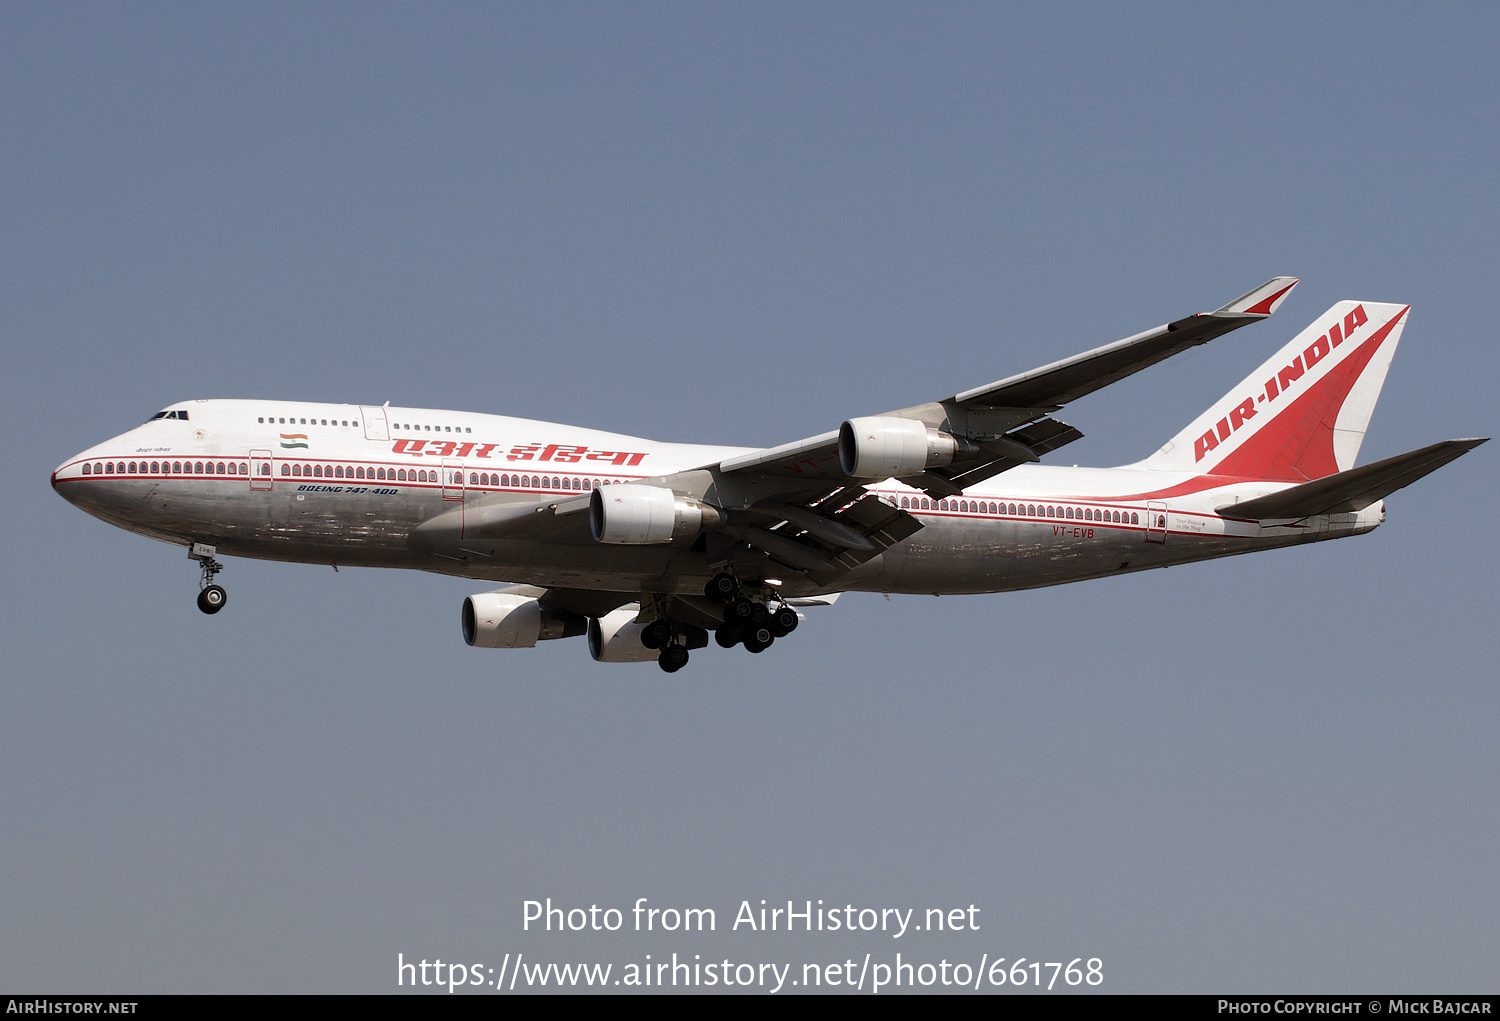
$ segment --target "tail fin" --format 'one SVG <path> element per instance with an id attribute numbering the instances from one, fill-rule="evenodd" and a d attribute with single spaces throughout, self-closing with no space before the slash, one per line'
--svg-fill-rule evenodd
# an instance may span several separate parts
<path id="1" fill-rule="evenodd" d="M 1336 304 L 1143 463 L 1143 467 L 1303 483 L 1352 468 L 1411 306 L 1342 300 Z"/>

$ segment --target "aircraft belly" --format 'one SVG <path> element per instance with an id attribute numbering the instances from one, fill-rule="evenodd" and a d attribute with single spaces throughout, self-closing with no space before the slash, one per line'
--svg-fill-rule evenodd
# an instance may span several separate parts
<path id="1" fill-rule="evenodd" d="M 891 592 L 941 594 L 978 593 L 1023 589 L 1107 575 L 1121 570 L 1160 565 L 1165 559 L 1163 546 L 1145 542 L 1143 531 L 1069 521 L 1033 521 L 962 519 L 929 520 L 923 530 L 885 554 L 885 570 L 872 589 Z"/>
<path id="2" fill-rule="evenodd" d="M 431 498 L 293 492 L 287 489 L 248 492 L 245 480 L 221 481 L 196 480 L 124 480 L 107 484 L 76 486 L 68 492 L 69 499 L 85 511 L 110 523 L 153 538 L 184 545 L 197 541 L 214 544 L 223 554 L 268 559 L 380 566 L 413 566 L 405 538 Z"/>
<path id="3" fill-rule="evenodd" d="M 462 507 L 430 490 L 389 493 L 350 492 L 342 487 L 280 484 L 272 491 L 248 491 L 246 480 L 146 479 L 75 485 L 65 495 L 95 517 L 137 533 L 183 546 L 195 541 L 213 544 L 224 554 L 252 558 L 358 566 L 403 567 L 488 581 L 611 591 L 697 592 L 717 567 L 687 539 L 660 546 L 605 545 L 590 541 L 463 539 L 456 533 L 431 547 L 412 548 L 415 526 Z M 1291 525 L 1268 526 L 1248 535 L 1169 533 L 1164 543 L 1148 542 L 1144 531 L 1071 521 L 926 517 L 922 530 L 827 585 L 816 585 L 796 570 L 774 568 L 788 596 L 848 589 L 921 594 L 964 594 L 1026 589 L 1338 537 L 1375 527 L 1345 514 L 1349 521 L 1320 518 Z"/>

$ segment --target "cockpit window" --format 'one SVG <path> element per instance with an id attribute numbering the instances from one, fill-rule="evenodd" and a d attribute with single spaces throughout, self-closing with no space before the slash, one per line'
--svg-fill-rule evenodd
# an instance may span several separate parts
<path id="1" fill-rule="evenodd" d="M 152 416 L 148 421 L 153 421 L 161 419 L 188 420 L 189 416 L 187 410 L 170 410 L 168 411 L 161 411 Z"/>

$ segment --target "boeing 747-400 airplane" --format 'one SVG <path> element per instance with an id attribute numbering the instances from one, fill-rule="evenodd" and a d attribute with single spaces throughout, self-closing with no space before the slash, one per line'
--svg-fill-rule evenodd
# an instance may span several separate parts
<path id="1" fill-rule="evenodd" d="M 551 423 L 467 412 L 262 400 L 199 400 L 174 404 L 139 426 L 66 460 L 51 480 L 64 499 L 118 527 L 185 547 L 202 568 L 198 606 L 209 614 L 225 606 L 218 555 L 341 565 L 410 568 L 508 584 L 464 599 L 461 620 L 467 644 L 489 648 L 530 648 L 539 641 L 585 635 L 593 659 L 606 662 L 656 661 L 673 672 L 709 640 L 759 653 L 798 627 L 800 607 L 831 602 L 843 591 L 927 594 L 983 593 L 1024 589 L 1364 533 L 1382 523 L 1385 497 L 1485 441 L 1455 438 L 1357 468 L 1355 459 L 1410 307 L 1341 300 L 1146 460 L 1116 468 L 1060 467 L 1037 462 L 1082 433 L 1053 416 L 1065 404 L 1171 356 L 1272 314 L 1298 280 L 1280 276 L 1214 312 L 1190 316 L 1065 360 L 926 404 L 846 421 L 829 433 L 761 450 L 669 443 Z"/>

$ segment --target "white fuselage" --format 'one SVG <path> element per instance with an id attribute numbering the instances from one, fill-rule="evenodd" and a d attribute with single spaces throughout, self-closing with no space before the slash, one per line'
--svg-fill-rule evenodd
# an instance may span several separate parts
<path id="1" fill-rule="evenodd" d="M 182 546 L 201 541 L 231 555 L 302 562 L 410 568 L 488 580 L 622 592 L 696 592 L 713 572 L 689 539 L 656 546 L 614 546 L 575 536 L 566 541 L 500 537 L 439 551 L 412 541 L 418 526 L 459 507 L 467 514 L 498 505 L 581 503 L 591 489 L 714 465 L 744 449 L 663 442 L 551 423 L 467 412 L 268 401 L 184 401 L 157 418 L 68 459 L 52 476 L 57 492 L 87 512 L 123 528 Z M 1365 532 L 1383 520 L 1383 502 L 1359 512 L 1275 523 L 1238 519 L 1215 508 L 1287 488 L 1285 483 L 1126 467 L 1097 469 L 1031 465 L 1016 467 L 943 502 L 891 480 L 867 487 L 888 502 L 910 510 L 924 528 L 839 580 L 833 589 L 943 594 L 989 592 L 1029 588 Z M 810 585 L 789 582 L 788 595 L 812 594 Z"/>

